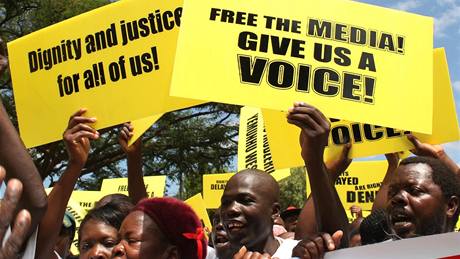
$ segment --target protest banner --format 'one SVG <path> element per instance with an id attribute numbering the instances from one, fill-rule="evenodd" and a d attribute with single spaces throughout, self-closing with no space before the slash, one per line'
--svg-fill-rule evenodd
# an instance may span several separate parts
<path id="1" fill-rule="evenodd" d="M 186 205 L 187 204 L 193 209 L 200 219 L 203 225 L 203 227 L 207 228 L 208 232 L 212 230 L 212 225 L 207 212 L 205 203 L 200 192 L 185 201 Z"/>
<path id="2" fill-rule="evenodd" d="M 364 210 L 371 210 L 377 191 L 379 190 L 388 166 L 387 161 L 361 161 L 357 162 L 352 162 L 346 171 L 341 174 L 335 183 L 335 188 L 344 207 L 347 211 L 352 205 L 358 205 Z M 307 178 L 307 183 L 306 187 L 308 196 L 311 192 L 311 187 Z"/>
<path id="3" fill-rule="evenodd" d="M 159 114 L 159 115 L 150 116 L 145 118 L 132 121 L 131 120 L 131 124 L 134 128 L 133 135 L 129 141 L 128 142 L 128 146 L 130 146 L 140 137 L 159 119 L 163 116 L 163 114 Z"/>
<path id="4" fill-rule="evenodd" d="M 432 95 L 432 79 L 433 18 L 418 15 L 351 1 L 337 0 L 298 0 L 282 1 L 270 0 L 242 1 L 185 0 L 183 22 L 179 37 L 170 94 L 176 96 L 280 110 L 285 110 L 295 101 L 305 101 L 319 108 L 330 117 L 426 133 L 431 133 Z"/>
<path id="5" fill-rule="evenodd" d="M 331 124 L 331 130 L 329 140 L 329 144 L 325 151 L 325 159 L 333 159 L 340 153 L 341 147 L 346 143 L 352 143 L 352 147 L 349 155 L 352 158 L 363 157 L 408 150 L 413 149 L 413 145 L 406 137 L 409 131 L 400 130 L 347 121 L 333 121 Z M 431 135 L 411 132 L 423 142 L 433 144 L 440 144 L 460 140 L 459 134 L 457 117 L 454 98 L 450 80 L 447 61 L 444 49 L 434 49 L 434 65 L 432 74 L 434 79 L 433 104 L 433 131 Z M 304 162 L 300 155 L 301 150 L 298 138 L 300 130 L 297 126 L 288 124 L 286 118 L 286 113 L 264 109 L 262 111 L 275 168 L 281 168 L 301 166 Z M 396 113 L 391 116 L 407 119 L 400 113 Z M 406 98 L 410 99 L 415 98 L 412 96 Z"/>
<path id="6" fill-rule="evenodd" d="M 324 259 L 351 259 L 362 258 L 385 259 L 389 258 L 396 259 L 405 259 L 410 258 L 425 259 L 429 259 L 445 257 L 450 258 L 460 258 L 460 246 L 457 245 L 460 243 L 460 233 L 456 232 L 449 233 L 411 238 L 389 242 L 384 242 L 376 244 L 337 250 L 325 253 Z"/>
<path id="7" fill-rule="evenodd" d="M 165 1 L 127 0 L 116 2 L 53 25 L 8 43 L 10 66 L 19 127 L 22 139 L 28 148 L 60 140 L 69 118 L 78 109 L 83 107 L 88 109 L 87 116 L 95 116 L 98 120 L 93 126 L 98 129 L 198 104 L 194 101 L 169 97 L 169 90 L 179 28 L 181 24 L 182 0 Z"/>
<path id="8" fill-rule="evenodd" d="M 166 182 L 166 176 L 147 176 L 143 177 L 146 190 L 148 197 L 163 197 L 165 192 Z M 108 194 L 113 193 L 119 193 L 123 194 L 128 195 L 128 178 L 115 178 L 111 179 L 104 179 L 101 186 L 101 192 Z"/>

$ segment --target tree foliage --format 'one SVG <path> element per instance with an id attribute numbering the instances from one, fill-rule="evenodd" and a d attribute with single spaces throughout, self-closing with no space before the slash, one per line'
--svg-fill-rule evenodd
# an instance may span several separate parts
<path id="1" fill-rule="evenodd" d="M 227 172 L 234 164 L 237 143 L 239 107 L 228 105 L 210 103 L 195 107 L 165 114 L 162 118 L 147 131 L 143 137 L 143 159 L 145 175 L 167 175 L 169 180 L 178 183 L 179 198 L 186 198 L 201 191 L 201 174 Z M 0 0 L 0 37 L 5 41 L 10 41 L 34 31 L 111 2 L 108 0 Z M 126 176 L 125 156 L 118 144 L 118 130 L 116 126 L 102 131 L 100 139 L 92 143 L 92 149 L 78 185 L 81 189 L 96 190 L 100 187 L 101 179 Z M 49 176 L 52 183 L 56 181 L 67 164 L 67 156 L 62 142 L 55 142 L 29 150 L 43 178 Z M 13 121 L 17 126 L 11 81 L 8 73 L 0 81 L 0 93 L 2 101 Z"/>
<path id="2" fill-rule="evenodd" d="M 291 176 L 283 180 L 279 183 L 280 187 L 280 202 L 282 210 L 283 210 L 290 206 L 294 206 L 298 208 L 302 208 L 306 200 L 306 173 L 305 168 L 301 167 L 297 168 L 291 168 Z"/>

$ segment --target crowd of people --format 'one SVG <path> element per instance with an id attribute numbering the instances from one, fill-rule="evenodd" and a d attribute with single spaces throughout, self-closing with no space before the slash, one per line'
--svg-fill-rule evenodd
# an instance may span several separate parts
<path id="1" fill-rule="evenodd" d="M 133 134 L 133 127 L 128 123 L 121 126 L 119 144 L 127 156 L 129 196 L 114 193 L 103 197 L 87 214 L 77 230 L 72 216 L 66 211 L 67 203 L 88 158 L 91 142 L 101 135 L 91 126 L 97 119 L 85 116 L 87 109 L 81 109 L 72 115 L 62 137 L 69 155 L 67 167 L 50 193 L 46 195 L 41 178 L 28 152 L 22 143 L 3 106 L 0 104 L 0 181 L 6 181 L 5 194 L 0 204 L 0 240 L 3 245 L 0 250 L 0 259 L 15 258 L 80 258 L 84 259 L 105 258 L 183 258 L 192 259 L 321 258 L 329 251 L 345 248 L 455 231 L 460 211 L 459 207 L 460 191 L 459 168 L 439 146 L 422 143 L 411 134 L 408 138 L 415 145 L 414 156 L 399 161 L 397 154 L 387 154 L 388 169 L 369 216 L 363 217 L 359 207 L 353 207 L 352 211 L 358 217 L 350 224 L 334 185 L 336 180 L 347 168 L 351 161 L 348 157 L 351 144 L 344 145 L 341 156 L 337 160 L 324 162 L 323 154 L 328 142 L 330 122 L 320 110 L 304 102 L 297 102 L 288 110 L 287 123 L 299 126 L 301 153 L 311 186 L 311 193 L 302 209 L 291 207 L 281 212 L 279 185 L 271 175 L 261 170 L 247 169 L 239 172 L 230 178 L 226 185 L 219 208 L 213 216 L 213 229 L 208 233 L 193 210 L 182 201 L 171 197 L 157 198 L 147 198 L 142 171 L 142 144 L 140 139 L 128 147 L 128 142 Z M 77 234 L 79 255 L 72 255 L 69 247 Z M 1 72 L 6 68 L 5 58 L 0 57 Z"/>

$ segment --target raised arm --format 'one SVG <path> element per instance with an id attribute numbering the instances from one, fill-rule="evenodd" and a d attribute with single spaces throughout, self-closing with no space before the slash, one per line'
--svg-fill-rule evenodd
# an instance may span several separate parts
<path id="1" fill-rule="evenodd" d="M 408 138 L 412 143 L 415 147 L 415 149 L 410 151 L 416 155 L 421 156 L 427 156 L 439 159 L 455 173 L 460 176 L 460 169 L 458 165 L 448 156 L 444 149 L 441 145 L 432 145 L 427 143 L 423 143 L 414 136 L 412 135 L 407 135 Z"/>
<path id="2" fill-rule="evenodd" d="M 388 193 L 388 189 L 392 178 L 393 178 L 394 174 L 399 162 L 399 157 L 398 153 L 390 153 L 385 155 L 388 162 L 388 167 L 380 188 L 376 195 L 374 202 L 372 206 L 372 211 L 374 211 L 378 209 L 384 209 L 386 208 Z"/>
<path id="3" fill-rule="evenodd" d="M 7 173 L 5 178 L 10 179 L 15 178 L 22 182 L 23 188 L 23 192 L 18 206 L 18 210 L 25 209 L 29 211 L 31 215 L 31 221 L 30 232 L 34 231 L 36 227 L 39 223 L 46 210 L 47 203 L 47 199 L 39 172 L 37 170 L 30 156 L 25 148 L 9 118 L 1 102 L 0 103 L 0 164 L 3 165 Z M 4 70 L 0 64 L 0 71 Z"/>
<path id="4" fill-rule="evenodd" d="M 312 196 L 310 194 L 299 216 L 298 221 L 296 228 L 295 239 L 299 240 L 306 236 L 314 236 L 318 231 L 318 227 L 316 221 L 316 215 L 314 203 Z M 352 161 L 353 160 L 347 157 L 351 148 L 351 144 L 348 144 L 343 147 L 341 154 L 339 158 L 331 161 L 326 161 L 326 167 L 328 172 L 330 176 L 331 185 L 334 186 L 336 181 L 340 175 L 342 173 L 346 170 Z M 338 194 L 335 188 L 334 189 L 335 193 L 338 198 Z"/>
<path id="5" fill-rule="evenodd" d="M 37 258 L 54 258 L 53 248 L 58 238 L 67 204 L 74 189 L 74 187 L 87 160 L 90 149 L 90 140 L 94 140 L 99 137 L 99 133 L 89 125 L 97 120 L 94 118 L 84 117 L 85 109 L 81 109 L 72 115 L 69 121 L 68 126 L 63 135 L 63 139 L 66 147 L 69 158 L 68 164 L 66 169 L 58 181 L 54 186 L 48 198 L 48 208 L 45 215 L 40 224 L 37 246 Z"/>
<path id="6" fill-rule="evenodd" d="M 0 200 L 0 244 L 5 244 L 0 247 L 0 259 L 18 258 L 20 251 L 27 239 L 27 235 L 30 230 L 31 218 L 30 213 L 26 210 L 21 210 L 15 217 L 15 213 L 23 190 L 23 186 L 21 182 L 16 179 L 11 179 L 7 184 L 5 194 L 3 200 Z M 0 165 L 0 184 L 2 184 L 6 174 L 4 169 Z M 12 231 L 10 236 L 4 241 L 5 235 L 9 226 L 12 226 Z"/>
<path id="7" fill-rule="evenodd" d="M 128 146 L 128 142 L 133 135 L 134 127 L 129 123 L 125 123 L 122 128 L 120 132 L 119 141 L 120 146 L 127 156 L 128 178 L 128 188 L 129 196 L 134 204 L 136 204 L 142 199 L 148 197 L 146 190 L 143 178 L 142 163 L 142 143 L 141 138 L 137 139 L 131 146 Z"/>
<path id="8" fill-rule="evenodd" d="M 319 110 L 312 106 L 301 102 L 294 105 L 289 111 L 287 118 L 289 123 L 293 124 L 301 128 L 300 141 L 302 151 L 301 155 L 304 160 L 308 175 L 315 207 L 317 223 L 319 232 L 334 233 L 341 229 L 344 233 L 341 244 L 343 248 L 348 246 L 348 235 L 347 231 L 348 221 L 345 210 L 336 194 L 335 187 L 331 184 L 331 180 L 323 159 L 324 150 L 328 142 L 328 138 L 330 129 L 330 123 L 326 118 Z"/>

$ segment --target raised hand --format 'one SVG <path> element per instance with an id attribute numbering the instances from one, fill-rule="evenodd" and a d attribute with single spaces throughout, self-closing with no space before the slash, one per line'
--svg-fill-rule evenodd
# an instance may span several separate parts
<path id="1" fill-rule="evenodd" d="M 0 244 L 5 243 L 4 247 L 0 247 L 0 259 L 17 258 L 24 243 L 26 242 L 31 224 L 31 214 L 26 210 L 21 210 L 16 216 L 13 224 L 13 219 L 20 199 L 22 194 L 23 185 L 19 180 L 11 179 L 8 183 L 3 200 L 0 201 Z M 0 184 L 2 184 L 6 174 L 4 169 L 0 165 Z M 7 230 L 10 225 L 12 228 L 11 234 L 5 242 L 4 237 Z"/>
<path id="2" fill-rule="evenodd" d="M 77 166 L 83 168 L 87 160 L 90 147 L 90 139 L 94 140 L 99 138 L 99 133 L 93 128 L 89 124 L 96 122 L 96 118 L 89 118 L 83 116 L 87 109 L 81 109 L 71 116 L 69 121 L 68 126 L 63 135 L 64 142 L 69 156 L 69 164 Z"/>

